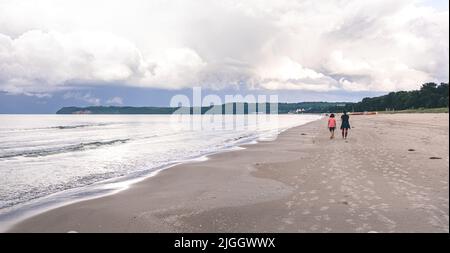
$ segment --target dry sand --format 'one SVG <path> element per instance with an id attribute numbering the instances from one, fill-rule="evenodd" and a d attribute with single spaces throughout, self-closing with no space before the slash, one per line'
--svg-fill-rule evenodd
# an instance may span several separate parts
<path id="1" fill-rule="evenodd" d="M 285 131 L 275 141 L 249 145 L 243 150 L 212 155 L 208 161 L 183 164 L 163 171 L 156 176 L 135 184 L 129 189 L 113 195 L 64 206 L 30 218 L 13 227 L 9 232 L 65 232 L 69 231 L 88 232 L 372 232 L 449 232 L 449 114 L 396 114 L 392 115 L 351 116 L 350 122 L 353 127 L 346 142 L 338 134 L 336 139 L 330 141 L 325 119 Z"/>

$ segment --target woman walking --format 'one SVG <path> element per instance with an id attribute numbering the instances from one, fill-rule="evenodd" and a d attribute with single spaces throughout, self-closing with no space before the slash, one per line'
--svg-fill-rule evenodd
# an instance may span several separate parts
<path id="1" fill-rule="evenodd" d="M 328 127 L 331 134 L 330 139 L 333 139 L 334 138 L 334 134 L 336 126 L 335 114 L 331 114 L 328 121 Z"/>
<path id="2" fill-rule="evenodd" d="M 341 117 L 341 123 L 342 137 L 343 139 L 347 139 L 348 131 L 348 129 L 350 129 L 349 119 L 349 115 L 344 111 L 342 116 Z"/>

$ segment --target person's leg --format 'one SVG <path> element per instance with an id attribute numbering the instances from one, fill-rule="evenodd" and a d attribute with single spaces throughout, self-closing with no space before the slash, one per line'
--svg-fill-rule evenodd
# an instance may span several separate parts
<path id="1" fill-rule="evenodd" d="M 342 128 L 342 138 L 345 138 L 344 135 L 345 128 Z"/>
<path id="2" fill-rule="evenodd" d="M 332 140 L 334 137 L 335 129 L 333 127 L 332 132 L 332 138 L 331 136 Z"/>
<path id="3" fill-rule="evenodd" d="M 345 131 L 345 139 L 347 139 L 348 132 L 348 128 L 346 128 Z"/>

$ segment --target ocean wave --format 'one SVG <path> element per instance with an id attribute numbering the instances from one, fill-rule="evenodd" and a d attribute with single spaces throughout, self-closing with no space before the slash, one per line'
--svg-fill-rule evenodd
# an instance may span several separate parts
<path id="1" fill-rule="evenodd" d="M 38 157 L 51 155 L 63 153 L 79 151 L 88 150 L 110 145 L 121 143 L 126 143 L 131 139 L 114 139 L 116 140 L 104 141 L 97 141 L 93 142 L 83 143 L 61 147 L 41 149 L 32 150 L 28 150 L 17 152 L 12 152 L 4 154 L 0 154 L 0 159 L 19 157 Z"/>
<path id="2" fill-rule="evenodd" d="M 224 140 L 224 143 L 227 143 L 239 141 L 243 139 L 254 137 L 255 137 L 256 134 L 254 133 L 250 133 L 248 134 L 242 134 L 242 135 L 230 138 Z"/>
<path id="3" fill-rule="evenodd" d="M 82 177 L 74 178 L 69 182 L 50 185 L 43 187 L 34 187 L 30 184 L 28 189 L 24 191 L 6 191 L 0 194 L 0 210 L 19 204 L 53 194 L 71 189 L 88 186 L 100 181 L 123 176 L 123 173 L 111 172 L 107 173 L 99 173 L 86 176 Z"/>
<path id="4" fill-rule="evenodd" d="M 101 126 L 112 125 L 110 124 L 105 123 L 102 123 L 98 124 L 86 124 L 74 125 L 70 125 L 50 127 L 50 128 L 55 129 L 70 129 L 81 128 L 90 127 Z"/>
<path id="5" fill-rule="evenodd" d="M 45 127 L 25 128 L 10 128 L 0 129 L 0 132 L 5 132 L 3 133 L 12 132 L 33 131 L 40 130 L 58 129 L 62 130 L 69 129 L 83 128 L 92 127 L 107 126 L 116 124 L 118 123 L 99 123 L 95 124 L 89 124 L 69 125 L 64 125 Z"/>

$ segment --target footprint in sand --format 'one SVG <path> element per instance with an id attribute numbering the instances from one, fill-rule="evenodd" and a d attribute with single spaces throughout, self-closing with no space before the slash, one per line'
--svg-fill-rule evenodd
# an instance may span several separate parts
<path id="1" fill-rule="evenodd" d="M 320 211 L 325 211 L 329 209 L 329 207 L 328 206 L 324 206 L 320 208 Z"/>
<path id="2" fill-rule="evenodd" d="M 346 222 L 350 224 L 355 225 L 356 223 L 351 219 L 346 219 Z"/>
<path id="3" fill-rule="evenodd" d="M 310 230 L 314 231 L 318 230 L 319 226 L 318 225 L 314 225 L 310 227 Z"/>
<path id="4" fill-rule="evenodd" d="M 286 204 L 288 208 L 288 209 L 292 209 L 291 208 L 294 204 L 294 202 L 293 201 L 290 201 L 286 202 Z"/>
<path id="5" fill-rule="evenodd" d="M 292 224 L 295 222 L 290 218 L 283 218 L 282 221 L 283 223 L 288 224 Z"/>

